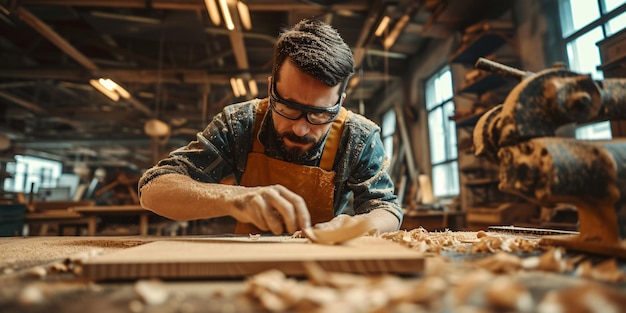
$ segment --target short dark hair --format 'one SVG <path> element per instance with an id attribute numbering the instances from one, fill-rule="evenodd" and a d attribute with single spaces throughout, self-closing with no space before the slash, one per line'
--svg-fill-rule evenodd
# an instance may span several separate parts
<path id="1" fill-rule="evenodd" d="M 311 19 L 304 19 L 292 27 L 287 29 L 279 36 L 275 46 L 273 72 L 274 79 L 278 81 L 278 73 L 283 63 L 288 58 L 302 71 L 321 81 L 331 87 L 343 83 L 341 93 L 345 90 L 346 83 L 354 71 L 354 58 L 351 50 L 337 31 L 329 25 L 318 20 Z"/>

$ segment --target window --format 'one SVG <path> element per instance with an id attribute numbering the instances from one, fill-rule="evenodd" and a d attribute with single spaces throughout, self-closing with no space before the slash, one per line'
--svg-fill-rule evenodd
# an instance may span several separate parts
<path id="1" fill-rule="evenodd" d="M 57 187 L 57 182 L 61 176 L 62 168 L 61 162 L 44 159 L 29 156 L 17 155 L 15 157 L 16 162 L 8 162 L 6 165 L 7 172 L 12 173 L 13 177 L 5 179 L 4 184 L 4 189 L 8 191 L 17 192 L 22 192 L 26 193 L 31 191 L 31 185 L 33 185 L 33 192 L 37 192 L 41 188 L 50 188 Z"/>
<path id="2" fill-rule="evenodd" d="M 621 0 L 589 0 L 585 1 L 573 0 L 559 0 L 562 30 L 562 35 L 565 41 L 569 66 L 570 70 L 581 73 L 588 73 L 595 79 L 600 80 L 604 78 L 603 73 L 596 68 L 601 64 L 600 52 L 596 43 L 623 29 L 626 24 L 626 4 Z M 609 121 L 598 123 L 579 127 L 576 131 L 576 139 L 608 139 L 612 138 Z"/>
<path id="3" fill-rule="evenodd" d="M 426 101 L 426 108 L 428 112 L 428 121 L 432 169 L 433 193 L 435 197 L 445 197 L 454 196 L 459 194 L 459 178 L 458 173 L 457 150 L 456 125 L 449 117 L 454 115 L 455 105 L 452 100 L 453 96 L 453 88 L 450 69 L 446 67 L 434 75 L 426 81 L 425 91 Z"/>
<path id="4" fill-rule="evenodd" d="M 610 126 L 610 122 L 603 122 L 599 123 L 596 123 L 588 125 L 582 126 L 577 127 L 575 131 L 575 136 L 577 139 L 588 140 L 598 140 L 611 139 L 612 135 Z"/>
<path id="5" fill-rule="evenodd" d="M 393 156 L 394 140 L 393 136 L 396 130 L 396 114 L 394 110 L 395 109 L 391 109 L 383 115 L 381 129 L 382 127 L 381 134 L 382 140 L 387 157 L 391 160 Z"/>

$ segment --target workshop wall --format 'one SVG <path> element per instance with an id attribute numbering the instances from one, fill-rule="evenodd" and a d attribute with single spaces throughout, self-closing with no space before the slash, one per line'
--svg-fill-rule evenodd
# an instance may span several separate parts
<path id="1" fill-rule="evenodd" d="M 519 54 L 521 70 L 538 71 L 547 68 L 558 62 L 567 62 L 565 48 L 561 35 L 558 2 L 550 0 L 516 0 L 511 10 L 502 15 L 499 19 L 512 21 L 515 28 L 515 41 L 517 45 L 511 53 Z M 424 101 L 424 81 L 444 66 L 449 65 L 453 75 L 453 86 L 461 86 L 464 78 L 458 64 L 450 63 L 450 57 L 458 46 L 461 39 L 462 30 L 458 30 L 458 35 L 445 38 L 435 38 L 428 46 L 415 60 L 410 66 L 412 75 L 404 81 L 405 98 L 404 105 L 414 108 L 418 113 L 418 120 L 406 122 L 411 134 L 411 145 L 416 164 L 421 174 L 430 175 L 431 170 L 427 114 Z M 463 97 L 454 97 L 456 109 L 464 110 L 472 106 L 473 101 Z"/>
<path id="2" fill-rule="evenodd" d="M 534 0 L 528 1 L 520 0 L 516 1 L 512 11 L 514 20 L 517 27 L 517 34 L 519 46 L 519 54 L 522 62 L 523 70 L 536 72 L 551 66 L 557 62 L 566 62 L 567 58 L 565 46 L 562 39 L 560 26 L 558 1 L 546 0 Z"/>

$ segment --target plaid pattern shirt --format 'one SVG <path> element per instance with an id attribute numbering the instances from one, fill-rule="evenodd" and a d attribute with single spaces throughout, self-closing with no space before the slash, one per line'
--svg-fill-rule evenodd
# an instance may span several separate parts
<path id="1" fill-rule="evenodd" d="M 254 121 L 259 99 L 249 101 L 226 106 L 209 124 L 203 131 L 198 133 L 195 140 L 171 152 L 169 156 L 145 172 L 139 182 L 139 193 L 141 197 L 141 188 L 157 176 L 170 173 L 177 173 L 189 176 L 195 180 L 214 184 L 231 175 L 239 182 L 246 167 L 248 153 L 252 150 Z M 387 172 L 389 164 L 380 136 L 380 128 L 373 122 L 358 114 L 351 114 L 346 120 L 333 167 L 335 173 L 334 214 L 363 214 L 375 209 L 385 209 L 402 221 L 403 213 L 397 202 L 393 183 Z M 280 146 L 271 126 L 271 111 L 267 112 L 258 136 L 265 149 L 265 154 L 271 157 L 283 160 Z M 302 165 L 319 166 L 323 144 L 312 150 Z"/>

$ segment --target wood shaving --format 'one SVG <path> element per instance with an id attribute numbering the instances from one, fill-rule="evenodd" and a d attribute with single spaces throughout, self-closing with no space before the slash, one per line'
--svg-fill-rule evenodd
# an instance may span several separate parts
<path id="1" fill-rule="evenodd" d="M 308 281 L 301 282 L 288 277 L 278 270 L 271 270 L 256 275 L 246 280 L 245 287 L 247 294 L 258 300 L 264 308 L 272 312 L 278 312 L 289 310 L 300 312 L 385 312 L 401 304 L 410 304 L 422 306 L 429 306 L 433 300 L 441 299 L 449 284 L 442 278 L 433 276 L 425 278 L 417 282 L 408 282 L 396 276 L 391 275 L 369 276 L 325 271 L 315 263 L 306 263 Z"/>
<path id="2" fill-rule="evenodd" d="M 586 291 L 570 291 L 580 293 L 587 293 L 586 305 L 594 308 L 581 311 L 575 309 L 583 306 L 572 306 L 566 303 L 570 292 L 551 291 L 544 296 L 532 294 L 526 285 L 528 276 L 522 275 L 520 271 L 547 271 L 561 273 L 569 271 L 580 261 L 580 257 L 565 258 L 563 249 L 553 248 L 540 255 L 525 258 L 506 251 L 498 251 L 491 255 L 469 263 L 471 271 L 462 270 L 458 267 L 449 268 L 449 260 L 439 254 L 431 256 L 422 277 L 417 280 L 408 280 L 392 275 L 361 275 L 339 272 L 329 272 L 313 261 L 305 264 L 308 280 L 296 280 L 277 270 L 268 271 L 249 278 L 245 283 L 247 294 L 258 301 L 265 310 L 272 312 L 420 312 L 538 312 L 544 313 L 561 312 L 620 312 L 626 296 L 618 290 L 611 289 L 597 293 Z M 579 266 L 581 275 L 592 275 L 591 269 L 607 274 L 605 279 L 622 279 L 622 275 L 614 275 L 617 265 L 614 260 L 601 263 L 593 268 L 587 261 Z M 401 238 L 412 235 L 404 233 Z"/>
<path id="3" fill-rule="evenodd" d="M 415 250 L 422 252 L 440 253 L 443 250 L 449 250 L 461 253 L 465 253 L 469 252 L 474 254 L 485 253 L 494 253 L 498 251 L 531 253 L 539 249 L 538 243 L 538 239 L 526 239 L 515 236 L 503 235 L 492 235 L 483 231 L 479 231 L 474 235 L 469 233 L 455 232 L 447 230 L 443 232 L 430 232 L 421 227 L 409 231 L 403 230 L 381 234 L 380 237 L 398 243 Z"/>
<path id="4" fill-rule="evenodd" d="M 36 266 L 28 271 L 28 276 L 30 276 L 35 278 L 39 278 L 39 279 L 43 278 L 47 275 L 47 271 L 44 267 L 40 266 Z"/>
<path id="5" fill-rule="evenodd" d="M 626 294 L 617 290 L 601 284 L 592 283 L 588 283 L 579 286 L 571 287 L 560 290 L 552 290 L 547 293 L 537 307 L 537 313 L 568 312 L 573 313 L 580 312 L 598 313 L 615 312 L 623 312 L 626 307 Z"/>
<path id="6" fill-rule="evenodd" d="M 485 257 L 474 262 L 474 265 L 480 268 L 482 268 L 494 273 L 509 273 L 517 271 L 522 268 L 522 258 L 516 255 L 504 252 L 499 252 L 493 255 Z"/>
<path id="7" fill-rule="evenodd" d="M 486 301 L 489 307 L 499 312 L 531 312 L 535 306 L 534 301 L 528 289 L 520 282 L 508 276 L 501 275 L 490 281 L 490 282 L 485 289 L 484 293 Z"/>
<path id="8" fill-rule="evenodd" d="M 551 248 L 540 256 L 536 256 L 525 258 L 522 262 L 522 268 L 527 269 L 543 271 L 561 273 L 567 272 L 573 270 L 576 262 L 578 262 L 576 258 L 569 259 L 565 259 L 564 256 L 565 251 L 561 248 Z"/>
<path id="9" fill-rule="evenodd" d="M 421 227 L 409 231 L 403 230 L 381 234 L 380 237 L 395 242 L 412 249 L 422 252 L 427 252 L 438 253 L 445 248 L 452 248 L 460 245 L 469 238 L 465 235 L 454 233 L 448 230 L 443 232 L 430 232 Z"/>
<path id="10" fill-rule="evenodd" d="M 135 283 L 134 287 L 135 291 L 140 297 L 145 304 L 150 305 L 160 305 L 166 302 L 169 298 L 170 294 L 163 283 L 164 282 L 155 279 L 151 280 L 140 280 Z"/>
<path id="11" fill-rule="evenodd" d="M 575 274 L 580 277 L 593 279 L 598 281 L 615 283 L 622 282 L 626 281 L 626 273 L 622 272 L 619 268 L 616 259 L 610 259 L 593 266 L 591 261 L 586 261 L 579 264 L 575 271 Z"/>

